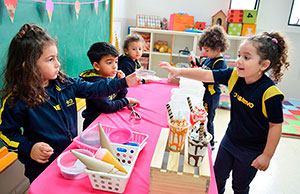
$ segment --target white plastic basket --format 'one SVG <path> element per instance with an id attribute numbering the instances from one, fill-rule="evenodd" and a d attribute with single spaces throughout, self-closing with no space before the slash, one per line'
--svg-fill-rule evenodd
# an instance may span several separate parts
<path id="1" fill-rule="evenodd" d="M 133 131 L 132 132 L 132 137 L 129 143 L 135 143 L 139 144 L 139 149 L 142 150 L 147 143 L 148 142 L 146 142 L 149 136 L 146 134 L 141 133 Z M 100 146 L 101 145 L 93 146 L 89 145 L 82 142 L 81 142 L 79 134 L 78 136 L 74 138 L 74 142 L 77 147 L 79 148 L 86 149 L 94 153 L 96 153 Z M 99 128 L 97 123 L 96 125 L 90 127 L 83 131 L 82 134 L 92 132 L 99 132 Z M 117 128 L 102 125 L 102 127 L 105 133 L 107 134 L 111 131 L 116 129 Z"/>
<path id="2" fill-rule="evenodd" d="M 103 172 L 92 171 L 87 169 L 84 171 L 86 171 L 88 175 L 93 188 L 99 190 L 108 191 L 118 193 L 123 193 L 126 187 L 128 181 L 130 177 L 134 166 L 139 154 L 140 150 L 138 147 L 118 144 L 112 144 L 112 146 L 116 153 L 117 157 L 119 161 L 126 170 L 129 173 L 125 176 L 105 173 Z"/>

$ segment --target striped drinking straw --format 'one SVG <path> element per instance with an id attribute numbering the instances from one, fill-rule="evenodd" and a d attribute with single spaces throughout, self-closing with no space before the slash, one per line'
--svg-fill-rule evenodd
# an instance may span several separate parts
<path id="1" fill-rule="evenodd" d="M 187 97 L 188 104 L 191 112 L 193 111 L 193 108 L 190 97 Z"/>
<path id="2" fill-rule="evenodd" d="M 169 104 L 166 104 L 167 109 L 169 117 L 172 123 L 173 122 L 174 122 L 173 114 L 171 110 L 171 108 Z"/>

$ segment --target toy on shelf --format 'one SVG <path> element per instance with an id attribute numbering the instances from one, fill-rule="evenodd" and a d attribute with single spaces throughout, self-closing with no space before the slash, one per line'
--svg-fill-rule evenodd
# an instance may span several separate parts
<path id="1" fill-rule="evenodd" d="M 164 30 L 168 30 L 168 22 L 167 18 L 164 17 L 161 21 L 161 29 Z"/>
<path id="2" fill-rule="evenodd" d="M 228 25 L 228 29 L 227 33 L 230 35 L 240 36 L 242 31 L 242 23 L 229 23 Z"/>
<path id="3" fill-rule="evenodd" d="M 136 17 L 136 27 L 143 28 L 149 28 L 160 29 L 160 16 L 147 15 L 137 14 Z"/>
<path id="4" fill-rule="evenodd" d="M 221 10 L 220 9 L 217 13 L 212 16 L 212 25 L 220 25 L 224 27 L 225 27 L 226 21 L 226 14 Z"/>
<path id="5" fill-rule="evenodd" d="M 203 30 L 204 30 L 206 26 L 206 22 L 195 22 L 195 24 L 194 29 Z"/>
<path id="6" fill-rule="evenodd" d="M 193 28 L 194 24 L 194 16 L 189 15 L 185 13 L 173 13 L 175 14 L 171 14 L 170 17 L 169 30 L 181 31 L 185 31 L 185 29 L 189 28 Z"/>
<path id="7" fill-rule="evenodd" d="M 251 24 L 255 24 L 256 22 L 257 14 L 257 10 L 244 10 L 243 13 L 243 23 Z"/>
<path id="8" fill-rule="evenodd" d="M 154 44 L 154 48 L 153 50 L 158 52 L 167 53 L 165 52 L 171 53 L 171 48 L 168 47 L 168 42 L 166 41 L 159 40 L 155 42 Z"/>
<path id="9" fill-rule="evenodd" d="M 243 21 L 243 10 L 229 10 L 228 13 L 228 23 L 242 23 Z"/>
<path id="10" fill-rule="evenodd" d="M 197 33 L 201 33 L 204 31 L 193 28 L 190 28 L 192 29 L 185 29 L 185 32 Z"/>
<path id="11" fill-rule="evenodd" d="M 242 31 L 241 36 L 248 36 L 255 35 L 256 29 L 256 24 L 252 24 L 244 23 L 242 27 Z"/>
<path id="12" fill-rule="evenodd" d="M 150 50 L 150 40 L 151 34 L 149 33 L 136 33 L 139 34 L 143 38 L 145 42 L 144 49 L 143 48 L 144 52 L 149 52 Z"/>

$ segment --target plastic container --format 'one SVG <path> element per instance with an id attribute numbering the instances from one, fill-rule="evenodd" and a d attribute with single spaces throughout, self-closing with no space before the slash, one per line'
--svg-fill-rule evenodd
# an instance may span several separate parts
<path id="1" fill-rule="evenodd" d="M 117 158 L 122 165 L 126 170 L 128 172 L 126 176 L 111 174 L 100 172 L 93 171 L 86 169 L 85 171 L 88 173 L 91 184 L 94 189 L 113 192 L 118 193 L 123 193 L 130 177 L 136 161 L 138 157 L 140 150 L 138 147 L 125 145 L 117 144 L 112 143 L 112 146 L 116 153 Z"/>
<path id="2" fill-rule="evenodd" d="M 69 179 L 79 179 L 83 178 L 87 176 L 87 174 L 84 170 L 86 169 L 86 166 L 75 157 L 70 151 L 66 151 L 59 156 L 57 160 L 57 164 L 61 171 L 61 174 L 64 178 Z M 91 151 L 83 149 L 75 149 L 76 151 L 89 156 L 93 156 L 93 154 Z"/>
<path id="3" fill-rule="evenodd" d="M 156 72 L 151 70 L 139 69 L 137 71 L 136 69 L 137 77 L 138 77 L 142 79 L 146 79 L 150 80 L 154 79 Z"/>
<path id="4" fill-rule="evenodd" d="M 139 149 L 142 150 L 147 143 L 148 142 L 146 142 L 149 136 L 146 134 L 141 133 L 133 131 L 132 132 L 132 136 L 128 143 L 135 143 L 139 145 Z M 77 147 L 86 149 L 94 153 L 96 153 L 100 146 L 91 146 L 81 141 L 79 136 L 78 136 L 74 138 L 74 142 Z M 99 133 L 99 129 L 98 124 L 96 124 L 92 126 L 83 131 L 82 134 L 95 132 Z M 105 133 L 108 134 L 109 134 L 109 132 L 117 129 L 118 128 L 102 125 L 102 127 Z"/>
<path id="5" fill-rule="evenodd" d="M 111 130 L 107 135 L 107 136 L 110 141 L 110 142 L 115 143 L 122 144 L 127 143 L 131 140 L 132 136 L 132 131 L 128 129 L 124 128 L 117 128 L 119 129 Z"/>
<path id="6" fill-rule="evenodd" d="M 80 136 L 80 141 L 86 144 L 91 146 L 98 147 L 100 146 L 100 139 L 99 132 L 93 131 L 94 132 L 86 133 L 81 133 Z"/>

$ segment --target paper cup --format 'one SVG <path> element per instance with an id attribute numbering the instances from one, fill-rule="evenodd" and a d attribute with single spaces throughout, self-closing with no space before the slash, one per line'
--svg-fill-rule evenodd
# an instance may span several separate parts
<path id="1" fill-rule="evenodd" d="M 190 126 L 191 125 L 187 122 L 186 121 L 184 126 L 179 126 L 175 124 L 174 123 L 169 121 L 170 130 L 169 137 L 169 149 L 175 152 L 180 152 L 183 148 L 185 143 L 186 135 Z"/>

